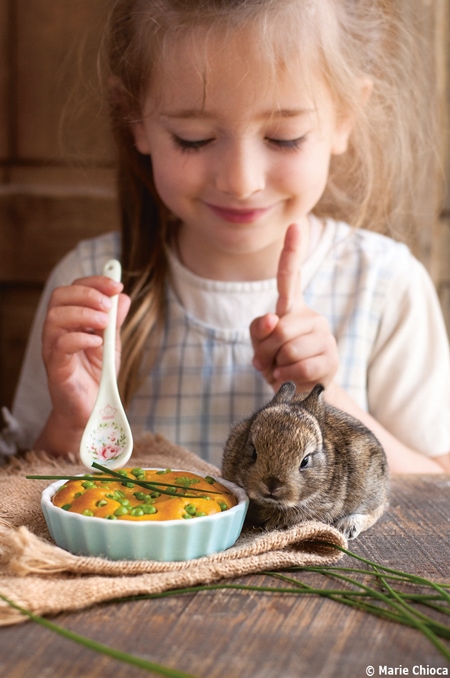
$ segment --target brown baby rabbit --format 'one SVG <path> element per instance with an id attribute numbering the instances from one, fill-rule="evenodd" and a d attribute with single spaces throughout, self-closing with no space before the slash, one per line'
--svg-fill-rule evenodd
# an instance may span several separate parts
<path id="1" fill-rule="evenodd" d="M 222 464 L 223 477 L 243 487 L 250 497 L 249 522 L 269 529 L 286 528 L 305 520 L 316 520 L 334 525 L 350 540 L 374 524 L 387 506 L 388 480 L 387 462 L 383 448 L 374 435 L 358 420 L 325 402 L 322 395 L 324 387 L 318 383 L 306 397 L 296 395 L 295 383 L 285 382 L 270 402 L 250 417 L 238 423 L 232 430 L 225 446 Z"/>

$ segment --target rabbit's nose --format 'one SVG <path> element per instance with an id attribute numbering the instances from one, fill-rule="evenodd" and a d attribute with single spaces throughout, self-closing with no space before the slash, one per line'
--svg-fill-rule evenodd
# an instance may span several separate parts
<path id="1" fill-rule="evenodd" d="M 265 493 L 265 495 L 267 498 L 276 496 L 280 491 L 282 489 L 283 485 L 279 478 L 271 476 L 267 479 L 265 483 L 267 490 Z"/>

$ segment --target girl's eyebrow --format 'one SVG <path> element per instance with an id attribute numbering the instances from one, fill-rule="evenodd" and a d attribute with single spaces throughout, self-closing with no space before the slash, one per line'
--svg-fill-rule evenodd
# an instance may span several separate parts
<path id="1" fill-rule="evenodd" d="M 282 119 L 300 117 L 314 113 L 314 108 L 296 108 L 294 109 L 280 109 L 264 111 L 256 115 L 256 119 Z M 216 117 L 214 113 L 205 111 L 200 109 L 178 109 L 180 110 L 166 111 L 160 111 L 160 117 L 172 119 L 212 119 Z"/>

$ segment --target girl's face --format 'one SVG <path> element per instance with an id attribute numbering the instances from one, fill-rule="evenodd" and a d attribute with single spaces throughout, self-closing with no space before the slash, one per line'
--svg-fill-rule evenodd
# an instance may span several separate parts
<path id="1" fill-rule="evenodd" d="M 304 252 L 307 247 L 308 225 L 307 216 L 321 197 L 327 182 L 330 156 L 345 152 L 351 127 L 348 122 L 339 120 L 330 95 L 321 81 L 312 81 L 314 87 L 304 87 L 299 79 L 292 76 L 296 69 L 279 69 L 275 87 L 270 85 L 269 78 L 258 54 L 252 55 L 238 38 L 224 50 L 210 50 L 207 71 L 199 70 L 195 57 L 186 47 L 176 46 L 172 52 L 172 62 L 162 78 L 154 78 L 143 107 L 142 119 L 132 125 L 138 151 L 151 156 L 155 184 L 162 201 L 181 221 L 178 250 L 183 263 L 200 276 L 219 279 L 261 279 L 275 276 L 286 228 L 293 222 L 300 223 L 304 230 Z"/>

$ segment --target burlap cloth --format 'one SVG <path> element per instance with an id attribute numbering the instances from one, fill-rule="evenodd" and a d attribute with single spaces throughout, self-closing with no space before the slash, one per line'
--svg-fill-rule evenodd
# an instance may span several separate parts
<path id="1" fill-rule="evenodd" d="M 331 526 L 316 522 L 306 522 L 288 530 L 264 532 L 253 530 L 244 531 L 235 546 L 221 553 L 185 562 L 127 561 L 111 561 L 97 557 L 76 556 L 56 546 L 49 535 L 40 506 L 40 494 L 50 481 L 27 480 L 24 475 L 58 475 L 86 472 L 76 458 L 54 459 L 43 453 L 31 452 L 23 459 L 14 459 L 6 467 L 0 468 L 0 593 L 20 606 L 40 615 L 54 614 L 62 611 L 77 610 L 105 601 L 126 596 L 162 592 L 166 590 L 215 582 L 252 573 L 298 566 L 331 564 L 341 558 L 341 552 L 324 542 L 346 547 L 346 539 Z M 181 468 L 218 475 L 218 470 L 184 449 L 173 445 L 160 436 L 147 434 L 136 443 L 131 463 L 136 466 Z M 27 618 L 0 599 L 0 626 L 24 622 Z"/>

